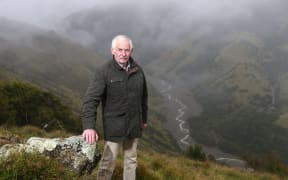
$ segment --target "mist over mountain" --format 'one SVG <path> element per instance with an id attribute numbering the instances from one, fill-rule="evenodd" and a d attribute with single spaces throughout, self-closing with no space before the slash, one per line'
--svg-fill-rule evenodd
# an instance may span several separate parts
<path id="1" fill-rule="evenodd" d="M 135 43 L 135 58 L 145 65 L 145 70 L 154 78 L 168 82 L 172 86 L 173 95 L 186 104 L 190 110 L 191 115 L 188 119 L 190 126 L 190 135 L 198 142 L 205 145 L 216 147 L 231 153 L 241 154 L 250 153 L 262 153 L 274 151 L 284 159 L 288 161 L 285 155 L 288 151 L 287 141 L 284 137 L 288 136 L 286 115 L 287 99 L 287 71 L 288 65 L 287 61 L 288 53 L 287 48 L 288 14 L 285 9 L 287 1 L 256 1 L 252 3 L 244 2 L 231 2 L 225 1 L 215 8 L 207 1 L 182 4 L 171 2 L 159 5 L 137 7 L 132 4 L 109 6 L 98 8 L 96 7 L 70 15 L 63 21 L 64 29 L 67 34 L 108 58 L 110 44 L 106 43 L 116 34 L 126 34 L 132 37 Z M 189 103 L 198 105 L 199 107 L 189 105 Z M 200 108 L 201 112 L 192 112 Z M 172 111 L 175 107 L 168 110 Z"/>
<path id="2" fill-rule="evenodd" d="M 148 76 L 148 80 L 154 83 L 152 108 L 157 117 L 165 117 L 168 122 L 176 119 L 166 112 L 178 111 L 177 105 L 168 107 L 159 96 L 163 91 L 160 81 L 169 85 L 171 94 L 186 106 L 186 125 L 190 129 L 189 134 L 197 143 L 218 148 L 230 153 L 238 154 L 275 152 L 283 159 L 288 161 L 286 155 L 288 151 L 287 141 L 288 115 L 288 75 L 287 71 L 288 45 L 288 15 L 286 11 L 287 1 L 281 0 L 234 1 L 188 0 L 175 1 L 139 2 L 125 1 L 121 2 L 110 0 L 86 4 L 78 8 L 71 6 L 70 11 L 65 11 L 66 2 L 53 9 L 54 4 L 48 11 L 43 11 L 46 17 L 40 15 L 29 20 L 34 15 L 22 13 L 22 19 L 11 13 L 10 16 L 19 19 L 25 23 L 11 22 L 5 19 L 0 20 L 0 41 L 1 77 L 14 77 L 32 80 L 45 85 L 49 83 L 56 87 L 74 94 L 73 88 L 78 92 L 82 92 L 87 86 L 92 70 L 105 59 L 111 58 L 110 51 L 110 41 L 116 34 L 125 34 L 133 38 L 135 50 L 134 58 L 142 64 Z M 154 128 L 146 139 L 152 139 L 158 144 L 164 139 L 168 140 L 170 136 L 166 134 L 160 136 Z M 37 28 L 26 24 L 26 22 L 46 28 L 46 23 L 42 20 L 49 18 L 47 22 L 54 31 Z M 6 9 L 0 15 L 9 17 Z M 4 8 L 1 3 L 9 1 L 0 1 L 0 10 Z M 64 39 L 58 34 L 65 35 Z M 27 2 L 26 7 L 32 5 Z M 170 126 L 171 130 L 177 126 Z"/>
<path id="3" fill-rule="evenodd" d="M 63 18 L 73 12 L 78 11 L 82 9 L 88 8 L 97 4 L 98 4 L 98 1 L 90 0 L 85 0 L 85 2 L 77 0 L 44 0 L 40 1 L 36 0 L 27 0 L 23 1 L 15 0 L 0 0 L 0 16 L 6 17 L 15 20 L 20 21 L 34 25 L 43 27 L 51 29 L 55 29 L 55 24 Z"/>
<path id="4" fill-rule="evenodd" d="M 6 18 L 0 18 L 0 68 L 1 70 L 0 75 L 1 79 L 17 79 L 26 80 L 37 84 L 47 88 L 55 92 L 59 95 L 69 97 L 71 101 L 81 97 L 84 93 L 89 83 L 90 77 L 92 77 L 95 67 L 104 62 L 103 58 L 96 54 L 83 48 L 82 46 L 62 37 L 55 32 L 39 28 L 28 24 L 10 20 Z"/>
<path id="5" fill-rule="evenodd" d="M 103 55 L 110 58 L 108 49 L 110 48 L 110 39 L 117 34 L 126 34 L 132 37 L 137 50 L 135 56 L 145 63 L 157 59 L 159 55 L 182 44 L 185 41 L 201 37 L 215 30 L 215 26 L 221 27 L 219 29 L 223 33 L 239 29 L 239 31 L 248 31 L 252 28 L 257 28 L 266 31 L 260 27 L 268 26 L 266 20 L 278 18 L 273 22 L 281 20 L 277 17 L 282 15 L 278 10 L 283 12 L 286 2 L 284 1 L 257 1 L 253 2 L 245 1 L 226 1 L 216 2 L 207 0 L 205 1 L 172 1 L 153 3 L 152 4 L 127 1 L 104 6 L 96 6 L 90 9 L 75 13 L 67 17 L 63 23 L 65 33 L 70 34 L 71 37 L 79 41 Z"/>

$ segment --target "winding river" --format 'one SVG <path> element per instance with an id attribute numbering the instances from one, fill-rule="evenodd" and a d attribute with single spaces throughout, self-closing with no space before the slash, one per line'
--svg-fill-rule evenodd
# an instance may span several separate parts
<path id="1" fill-rule="evenodd" d="M 160 91 L 160 92 L 163 96 L 167 97 L 168 103 L 169 105 L 170 103 L 170 108 L 168 109 L 175 109 L 175 112 L 171 112 L 169 113 L 174 115 L 170 116 L 169 114 L 169 117 L 175 117 L 173 121 L 169 123 L 170 131 L 173 132 L 173 135 L 176 139 L 179 145 L 182 149 L 186 149 L 189 145 L 193 144 L 193 141 L 190 136 L 189 124 L 186 121 L 187 118 L 184 118 L 187 107 L 182 101 L 177 98 L 173 97 L 170 92 L 172 88 L 172 86 L 163 80 L 161 80 L 161 87 L 164 87 Z M 176 130 L 175 128 L 175 124 L 177 128 Z M 177 109 L 174 108 L 176 107 Z"/>
<path id="2" fill-rule="evenodd" d="M 188 122 L 190 116 L 197 115 L 201 110 L 197 110 L 197 106 L 191 97 L 185 99 L 185 96 L 180 92 L 174 89 L 174 91 L 172 85 L 166 81 L 162 80 L 160 82 L 160 87 L 161 87 L 160 91 L 163 96 L 166 97 L 167 111 L 166 115 L 168 120 L 168 128 L 170 132 L 172 132 L 173 137 L 175 138 L 179 146 L 183 150 L 187 150 L 188 145 L 194 145 L 198 143 L 191 137 L 191 129 Z M 213 147 L 203 146 L 204 151 L 208 154 L 212 154 L 215 158 L 222 161 L 226 160 L 233 161 L 239 161 L 238 157 L 224 152 L 218 149 Z M 179 97 L 187 102 L 181 101 Z M 191 103 L 188 105 L 185 103 Z"/>

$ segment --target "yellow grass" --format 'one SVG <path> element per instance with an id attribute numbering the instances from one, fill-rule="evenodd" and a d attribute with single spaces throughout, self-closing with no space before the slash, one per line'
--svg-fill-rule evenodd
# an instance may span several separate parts
<path id="1" fill-rule="evenodd" d="M 243 180 L 278 180 L 282 178 L 268 173 L 256 172 L 250 172 L 236 168 L 233 168 L 220 165 L 213 162 L 205 162 L 195 161 L 187 158 L 183 156 L 178 156 L 165 154 L 147 150 L 139 149 L 138 154 L 137 180 Z M 123 163 L 123 157 L 121 152 L 117 161 L 117 165 L 112 179 L 117 180 L 122 179 Z M 91 176 L 87 177 L 87 176 L 83 179 L 88 179 L 97 176 L 97 168 L 93 172 Z M 103 143 L 104 142 L 100 142 L 102 148 Z"/>
<path id="2" fill-rule="evenodd" d="M 213 162 L 205 162 L 195 161 L 187 158 L 183 156 L 172 155 L 160 153 L 147 149 L 150 147 L 145 147 L 145 149 L 139 147 L 138 152 L 138 157 L 137 180 L 227 180 L 277 180 L 281 178 L 276 175 L 266 173 L 254 172 L 250 172 L 242 170 L 236 168 L 232 168 L 220 165 Z M 38 129 L 30 126 L 22 128 L 13 128 L 8 130 L 4 127 L 0 127 L 0 135 L 16 135 L 22 141 L 27 138 L 29 134 L 37 135 L 38 134 L 43 135 Z M 123 159 L 122 153 L 120 153 L 117 161 L 117 165 L 112 179 L 122 179 Z M 92 173 L 92 174 L 81 177 L 77 177 L 77 179 L 95 179 L 97 175 L 97 167 Z M 58 132 L 53 132 L 56 133 L 52 135 L 67 135 L 67 134 Z M 99 143 L 101 151 L 103 148 L 103 141 L 100 141 Z"/>

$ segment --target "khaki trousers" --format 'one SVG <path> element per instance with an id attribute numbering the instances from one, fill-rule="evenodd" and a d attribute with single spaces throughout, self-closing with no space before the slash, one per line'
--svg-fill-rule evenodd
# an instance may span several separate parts
<path id="1" fill-rule="evenodd" d="M 121 143 L 117 143 L 109 141 L 105 142 L 103 155 L 101 160 L 98 172 L 97 180 L 110 180 L 114 171 L 119 150 L 120 146 L 122 145 L 124 157 L 123 180 L 135 180 L 136 178 L 137 157 L 137 148 L 138 140 L 137 138 L 135 139 L 128 139 Z"/>

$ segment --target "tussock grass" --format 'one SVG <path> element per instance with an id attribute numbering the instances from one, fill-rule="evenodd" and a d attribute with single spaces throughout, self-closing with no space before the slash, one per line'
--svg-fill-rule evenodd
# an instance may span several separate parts
<path id="1" fill-rule="evenodd" d="M 272 174 L 260 172 L 251 172 L 219 165 L 208 161 L 195 161 L 183 156 L 160 153 L 150 150 L 139 147 L 138 152 L 137 180 L 227 180 L 277 180 L 283 178 Z M 85 180 L 96 179 L 98 167 L 89 175 L 79 177 L 71 172 L 60 164 L 39 154 L 33 154 L 21 153 L 19 154 L 14 154 L 0 163 L 0 179 L 74 179 L 81 179 Z M 0 127 L 0 136 L 7 135 L 15 135 L 19 137 L 26 138 L 30 135 L 43 135 L 40 130 L 31 126 L 29 126 L 22 128 L 12 128 L 8 130 L 3 127 Z M 122 180 L 123 162 L 123 153 L 120 152 L 117 162 L 116 168 L 113 175 L 113 180 Z M 66 136 L 70 134 L 64 132 L 56 131 L 48 135 L 51 136 Z M 99 141 L 100 149 L 103 149 L 104 141 Z"/>
<path id="2" fill-rule="evenodd" d="M 8 158 L 0 160 L 1 161 L 0 166 L 0 179 L 23 180 L 33 179 L 37 180 L 52 179 L 71 179 L 76 175 L 66 169 L 62 165 L 51 159 L 49 159 L 37 153 L 27 153 L 23 152 L 21 153 L 17 153 L 11 154 Z"/>
<path id="3" fill-rule="evenodd" d="M 208 162 L 203 162 L 191 160 L 181 156 L 170 156 L 166 154 L 161 154 L 154 152 L 142 152 L 142 150 L 139 154 L 139 163 L 140 167 L 142 166 L 146 168 L 144 172 L 151 174 L 157 179 L 161 179 L 182 180 L 189 180 L 193 179 L 198 180 L 203 180 L 207 179 L 208 180 L 213 179 L 217 180 L 228 179 L 246 179 L 260 179 L 280 179 L 275 175 L 266 174 L 260 173 L 251 173 L 239 170 L 240 169 L 231 168 L 218 165 L 212 162 L 206 161 Z M 140 177 L 145 177 L 144 173 L 142 173 L 141 167 L 137 172 Z"/>
<path id="4" fill-rule="evenodd" d="M 276 180 L 281 179 L 278 175 L 268 174 L 270 173 L 250 172 L 246 171 L 235 168 L 228 167 L 216 164 L 216 163 L 208 161 L 203 162 L 189 159 L 182 156 L 163 154 L 154 151 L 150 151 L 139 149 L 138 154 L 137 180 L 212 180 L 240 180 Z M 113 180 L 122 180 L 123 162 L 123 156 L 120 152 L 117 162 L 116 168 L 113 175 Z M 96 178 L 97 171 L 95 169 L 94 174 Z"/>

